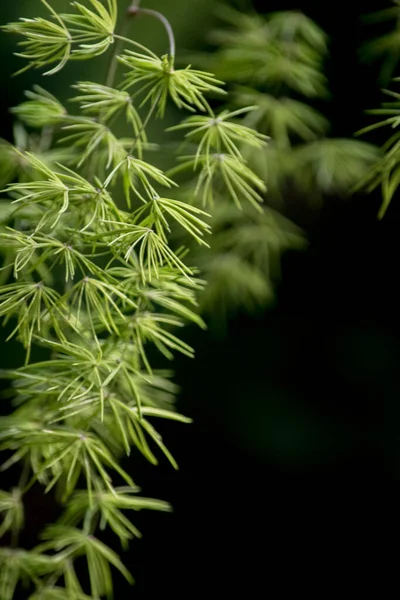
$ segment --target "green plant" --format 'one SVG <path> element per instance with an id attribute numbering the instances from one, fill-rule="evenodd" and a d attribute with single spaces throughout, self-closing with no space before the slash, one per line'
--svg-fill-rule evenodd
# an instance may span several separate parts
<path id="1" fill-rule="evenodd" d="M 364 22 L 377 25 L 383 23 L 394 21 L 395 25 L 387 32 L 374 39 L 363 44 L 360 49 L 360 55 L 363 60 L 369 63 L 375 61 L 381 61 L 381 66 L 379 78 L 380 84 L 386 86 L 391 78 L 400 58 L 400 4 L 399 0 L 391 0 L 395 6 L 376 12 L 364 16 Z"/>
<path id="2" fill-rule="evenodd" d="M 240 112 L 215 114 L 204 94 L 223 94 L 222 83 L 208 72 L 175 66 L 175 44 L 172 29 L 165 17 L 134 2 L 125 15 L 128 22 L 142 14 L 160 19 L 168 33 L 169 52 L 161 57 L 116 30 L 117 0 L 90 0 L 72 3 L 72 13 L 58 15 L 47 0 L 40 0 L 50 15 L 8 24 L 2 30 L 21 37 L 19 54 L 27 63 L 22 69 L 46 69 L 45 75 L 56 75 L 68 61 L 91 59 L 111 50 L 112 56 L 105 82 L 77 81 L 71 106 L 79 106 L 75 115 L 39 85 L 27 93 L 27 99 L 13 110 L 17 120 L 14 143 L 0 143 L 0 176 L 6 199 L 1 201 L 1 244 L 4 260 L 0 290 L 0 315 L 9 329 L 9 339 L 14 337 L 25 347 L 26 363 L 1 374 L 11 382 L 12 413 L 0 419 L 0 447 L 6 458 L 0 470 L 14 468 L 22 474 L 11 491 L 0 492 L 1 535 L 11 535 L 10 545 L 0 550 L 0 600 L 11 600 L 20 583 L 27 584 L 29 599 L 54 600 L 112 597 L 112 566 L 130 582 L 134 581 L 118 555 L 96 536 L 108 527 L 117 535 L 123 548 L 139 533 L 123 511 L 147 509 L 170 510 L 168 503 L 141 497 L 129 473 L 121 467 L 120 460 L 134 447 L 155 465 L 160 450 L 176 469 L 176 463 L 153 424 L 154 419 L 170 419 L 186 423 L 191 420 L 174 412 L 173 402 L 176 391 L 171 371 L 153 367 L 156 353 L 170 360 L 176 351 L 192 356 L 194 351 L 175 332 L 188 321 L 204 326 L 197 312 L 197 293 L 205 284 L 187 261 L 186 239 L 190 236 L 198 245 L 207 247 L 210 228 L 206 211 L 174 196 L 175 182 L 146 157 L 153 149 L 146 136 L 150 118 L 163 116 L 168 103 L 195 113 L 183 125 L 196 140 L 194 155 L 183 164 L 200 170 L 197 184 L 207 207 L 221 188 L 238 206 L 245 202 L 258 207 L 266 187 L 249 169 L 237 144 L 239 139 L 261 149 L 266 137 L 233 120 Z M 24 523 L 24 497 L 35 482 L 42 485 L 66 509 L 58 522 L 44 529 L 42 543 L 29 550 L 18 549 L 18 537 Z M 85 558 L 91 586 L 85 590 L 76 575 L 75 564 Z M 120 121 L 130 128 L 130 137 L 119 138 L 114 127 Z M 118 64 L 125 68 L 122 82 L 115 86 Z M 179 230 L 185 234 L 181 244 L 169 234 Z"/>
<path id="3" fill-rule="evenodd" d="M 376 188 L 381 186 L 382 194 L 382 203 L 378 215 L 380 219 L 384 216 L 395 194 L 400 183 L 400 133 L 395 131 L 389 138 L 382 147 L 383 155 L 376 163 L 366 176 L 362 178 L 358 186 L 360 188 L 365 188 L 368 193 Z M 383 103 L 382 108 L 367 110 L 368 114 L 379 115 L 387 117 L 383 120 L 368 126 L 357 132 L 359 136 L 379 128 L 387 126 L 396 130 L 400 124 L 400 94 L 389 90 L 384 90 L 385 94 L 395 99 L 394 101 Z M 400 81 L 400 78 L 395 78 L 394 81 Z"/>
<path id="4" fill-rule="evenodd" d="M 358 189 L 365 189 L 368 193 L 380 186 L 382 194 L 382 203 L 378 213 L 378 219 L 383 218 L 400 184 L 400 133 L 396 131 L 400 124 L 400 93 L 388 89 L 382 89 L 383 93 L 393 100 L 389 102 L 384 102 L 380 108 L 367 110 L 367 114 L 384 117 L 382 121 L 375 122 L 358 131 L 356 135 L 363 135 L 384 127 L 390 127 L 394 132 L 382 146 L 382 154 L 370 170 L 360 181 L 357 186 Z M 398 63 L 400 55 L 399 33 L 400 13 L 400 2 L 394 0 L 396 7 L 378 12 L 368 16 L 369 20 L 373 22 L 385 21 L 396 17 L 396 27 L 393 31 L 371 43 L 371 48 L 378 54 L 388 54 L 381 68 L 380 83 L 387 82 L 391 77 Z M 392 82 L 399 82 L 400 78 L 392 78 Z"/>
<path id="5" fill-rule="evenodd" d="M 181 127 L 187 130 L 187 143 L 201 138 L 201 148 L 207 150 L 212 147 L 233 157 L 239 148 L 252 174 L 252 185 L 246 198 L 246 181 L 237 182 L 237 186 L 228 190 L 242 211 L 235 210 L 222 188 L 213 209 L 213 197 L 208 188 L 209 168 L 195 190 L 199 201 L 212 213 L 213 235 L 211 241 L 211 253 L 206 254 L 200 247 L 195 251 L 194 258 L 205 274 L 207 285 L 201 296 L 201 310 L 217 325 L 224 321 L 229 313 L 239 310 L 253 311 L 274 298 L 274 287 L 280 276 L 280 256 L 285 250 L 306 246 L 305 234 L 284 216 L 288 211 L 287 198 L 295 198 L 315 210 L 322 205 L 324 198 L 335 195 L 348 198 L 356 184 L 376 162 L 380 150 L 373 145 L 358 140 L 326 138 L 330 122 L 312 105 L 315 100 L 326 100 L 329 96 L 323 69 L 328 50 L 327 36 L 315 23 L 300 11 L 282 11 L 261 15 L 252 12 L 244 13 L 224 5 L 216 11 L 224 24 L 210 34 L 210 41 L 215 47 L 214 51 L 193 56 L 204 66 L 230 85 L 229 105 L 220 112 L 218 125 L 208 126 L 196 117 L 189 118 Z M 252 134 L 235 136 L 233 127 L 224 128 L 224 117 L 242 115 L 244 124 Z M 187 169 L 202 170 L 209 161 L 198 153 L 172 172 Z M 218 173 L 221 166 L 217 156 L 211 165 L 212 172 Z M 270 138 L 267 145 L 259 144 L 260 134 Z M 265 193 L 268 184 L 266 202 L 262 207 L 257 202 Z M 229 159 L 222 164 L 229 174 Z"/>

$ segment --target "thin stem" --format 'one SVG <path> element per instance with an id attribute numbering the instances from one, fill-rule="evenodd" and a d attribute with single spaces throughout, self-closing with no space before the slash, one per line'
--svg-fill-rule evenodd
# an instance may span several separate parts
<path id="1" fill-rule="evenodd" d="M 115 49 L 111 57 L 107 73 L 106 80 L 106 86 L 111 88 L 113 85 L 118 65 L 117 57 L 120 53 L 123 46 L 124 42 L 121 38 L 117 38 L 119 39 L 115 45 Z M 120 33 L 122 38 L 125 35 L 129 27 L 129 22 L 125 21 Z"/>
<path id="2" fill-rule="evenodd" d="M 38 480 L 36 475 L 34 473 L 33 475 L 29 481 L 24 487 L 21 491 L 21 494 L 24 495 L 29 491 Z"/>
<path id="3" fill-rule="evenodd" d="M 118 65 L 117 58 L 120 53 L 123 43 L 128 42 L 148 52 L 148 49 L 133 40 L 131 40 L 125 36 L 130 24 L 128 19 L 124 24 L 120 34 L 114 34 L 114 39 L 118 40 L 111 58 L 106 77 L 106 87 L 112 87 L 115 77 Z M 132 5 L 128 8 L 127 15 L 130 16 L 141 14 L 152 16 L 160 21 L 165 26 L 169 41 L 169 53 L 172 60 L 174 59 L 176 51 L 176 45 L 173 30 L 167 18 L 160 12 L 150 9 L 146 9 L 140 8 L 141 0 L 133 0 Z"/>
<path id="4" fill-rule="evenodd" d="M 121 36 L 117 34 L 114 34 L 114 38 L 120 40 L 125 41 L 123 42 L 129 43 L 135 46 L 148 54 L 154 58 L 158 59 L 159 57 L 154 53 L 143 45 L 137 42 L 126 37 Z"/>
<path id="5" fill-rule="evenodd" d="M 157 96 L 153 104 L 150 109 L 148 114 L 140 129 L 135 137 L 133 144 L 129 151 L 130 155 L 133 151 L 138 141 L 141 134 L 146 128 L 155 110 L 156 109 L 161 96 L 161 91 Z"/>
<path id="6" fill-rule="evenodd" d="M 204 97 L 203 100 L 203 101 L 205 105 L 206 109 L 209 114 L 211 118 L 215 118 L 215 116 L 214 112 L 210 106 L 208 102 Z"/>
<path id="7" fill-rule="evenodd" d="M 136 5 L 132 5 L 128 10 L 128 14 L 134 15 L 137 14 L 143 14 L 147 15 L 152 16 L 160 21 L 164 26 L 166 30 L 169 39 L 169 43 L 170 51 L 169 53 L 171 58 L 174 59 L 176 50 L 175 41 L 173 30 L 171 25 L 166 17 L 161 13 L 157 11 L 150 9 L 138 8 L 140 7 Z"/>
<path id="8" fill-rule="evenodd" d="M 25 459 L 24 462 L 23 468 L 18 485 L 19 490 L 24 489 L 25 485 L 26 486 L 29 474 L 30 468 L 29 463 L 27 459 Z"/>
<path id="9" fill-rule="evenodd" d="M 106 80 L 106 86 L 112 88 L 114 81 L 118 65 L 117 58 L 121 51 L 124 42 L 128 41 L 126 35 L 128 29 L 130 25 L 130 19 L 124 21 L 124 23 L 120 32 L 119 35 L 114 34 L 114 38 L 118 39 L 118 43 L 115 45 L 115 49 L 111 57 L 107 73 Z M 135 16 L 138 12 L 141 0 L 134 0 L 131 6 L 127 12 L 128 17 L 131 16 Z M 143 48 L 141 45 L 134 42 L 130 40 L 131 42 L 140 47 Z"/>

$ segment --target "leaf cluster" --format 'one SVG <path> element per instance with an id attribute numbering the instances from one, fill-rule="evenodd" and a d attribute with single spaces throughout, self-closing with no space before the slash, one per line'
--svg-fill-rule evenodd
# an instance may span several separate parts
<path id="1" fill-rule="evenodd" d="M 213 114 L 205 94 L 222 94 L 221 83 L 212 74 L 189 67 L 176 69 L 173 55 L 161 57 L 116 32 L 118 0 L 85 0 L 73 3 L 69 14 L 57 14 L 48 0 L 41 0 L 50 18 L 21 19 L 2 28 L 20 37 L 21 56 L 27 67 L 44 69 L 47 76 L 57 73 L 68 61 L 88 59 L 113 50 L 110 69 L 105 82 L 76 81 L 68 108 L 38 84 L 26 94 L 26 99 L 12 111 L 17 120 L 13 143 L 0 141 L 1 208 L 0 213 L 0 246 L 4 258 L 0 286 L 0 314 L 13 337 L 25 348 L 25 363 L 1 374 L 10 381 L 11 414 L 0 418 L 0 450 L 7 455 L 0 470 L 19 469 L 22 477 L 12 490 L 0 492 L 0 535 L 12 536 L 12 545 L 0 550 L 0 597 L 11 600 L 20 582 L 27 585 L 30 600 L 96 599 L 112 596 L 112 569 L 116 569 L 130 582 L 134 581 L 116 552 L 103 543 L 100 533 L 107 527 L 119 538 L 123 549 L 140 534 L 128 516 L 134 510 L 171 510 L 166 502 L 142 497 L 129 472 L 120 465 L 122 458 L 138 452 L 154 466 L 162 456 L 176 469 L 178 465 L 154 424 L 166 419 L 188 424 L 190 420 L 174 410 L 176 391 L 172 372 L 161 367 L 179 352 L 191 357 L 195 354 L 181 333 L 188 320 L 205 327 L 198 311 L 198 294 L 205 286 L 187 257 L 191 245 L 208 248 L 210 236 L 209 213 L 174 194 L 178 184 L 151 161 L 147 127 L 153 116 L 163 117 L 168 103 L 193 114 L 186 124 L 189 141 L 201 135 L 194 159 L 208 187 L 217 177 L 237 204 L 259 202 L 266 186 L 249 170 L 238 146 L 243 140 L 251 147 L 262 148 L 266 137 L 235 121 L 236 113 Z M 42 542 L 30 551 L 18 548 L 19 534 L 24 525 L 25 497 L 33 483 L 43 486 L 43 493 L 53 493 L 63 509 L 61 518 L 42 532 Z M 86 590 L 76 575 L 76 562 L 85 560 L 90 582 Z M 114 84 L 117 62 L 122 64 L 126 71 L 119 85 Z M 226 156 L 225 166 L 216 168 L 216 155 Z M 127 137 L 119 137 L 117 124 L 123 123 Z"/>
<path id="2" fill-rule="evenodd" d="M 205 272 L 208 284 L 202 295 L 201 308 L 216 323 L 224 321 L 226 316 L 237 310 L 251 311 L 272 301 L 274 286 L 280 276 L 279 255 L 289 249 L 302 247 L 305 243 L 304 235 L 291 223 L 276 212 L 286 213 L 287 196 L 295 196 L 315 208 L 320 206 L 325 196 L 336 195 L 346 197 L 353 192 L 356 184 L 374 166 L 379 155 L 378 147 L 357 140 L 328 138 L 329 122 L 313 105 L 313 99 L 329 97 L 323 69 L 328 52 L 328 38 L 315 22 L 299 11 L 280 11 L 265 14 L 243 13 L 225 5 L 216 9 L 222 25 L 210 34 L 210 43 L 215 46 L 214 52 L 195 56 L 202 65 L 230 84 L 229 104 L 216 115 L 190 117 L 171 130 L 186 130 L 187 145 L 193 148 L 193 154 L 180 159 L 181 164 L 171 171 L 173 176 L 186 173 L 186 182 L 195 202 L 205 205 L 212 216 L 213 235 L 210 255 L 205 255 L 199 247 L 195 254 L 197 262 Z M 233 200 L 237 210 L 233 210 L 228 198 Z"/>

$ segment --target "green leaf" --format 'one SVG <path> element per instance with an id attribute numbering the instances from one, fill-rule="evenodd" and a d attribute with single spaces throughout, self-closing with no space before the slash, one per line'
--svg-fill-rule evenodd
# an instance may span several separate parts
<path id="1" fill-rule="evenodd" d="M 218 185 L 224 187 L 231 198 L 239 209 L 242 210 L 242 203 L 244 200 L 249 202 L 258 210 L 262 210 L 258 203 L 263 202 L 263 198 L 259 192 L 266 193 L 267 189 L 265 184 L 246 164 L 244 160 L 238 157 L 223 153 L 217 154 L 188 157 L 184 158 L 182 164 L 170 171 L 171 176 L 179 172 L 191 169 L 195 170 L 201 168 L 195 192 L 195 194 L 200 196 L 204 206 L 208 205 L 214 207 L 214 188 Z"/>
<path id="2" fill-rule="evenodd" d="M 24 523 L 24 509 L 22 499 L 21 492 L 18 488 L 14 488 L 11 492 L 0 491 L 0 517 L 2 521 L 0 524 L 0 538 L 10 529 L 15 540 L 18 533 L 23 527 Z"/>
<path id="3" fill-rule="evenodd" d="M 329 126 L 328 121 L 318 112 L 303 102 L 287 97 L 281 97 L 277 98 L 268 94 L 263 94 L 247 88 L 240 88 L 236 95 L 236 100 L 239 105 L 253 104 L 257 108 L 246 116 L 246 123 L 250 126 L 271 136 L 274 143 L 287 149 L 291 144 L 293 139 L 309 142 L 326 133 Z"/>
<path id="4" fill-rule="evenodd" d="M 126 121 L 131 125 L 135 137 L 136 147 L 141 158 L 143 145 L 147 143 L 147 137 L 146 132 L 138 112 L 132 101 L 130 95 L 126 92 L 95 83 L 89 82 L 80 82 L 72 86 L 80 91 L 82 95 L 73 98 L 72 101 L 80 103 L 81 111 L 89 115 L 93 115 L 105 122 L 109 121 L 119 113 L 124 113 Z"/>
<path id="5" fill-rule="evenodd" d="M 55 570 L 54 560 L 49 556 L 44 556 L 35 551 L 26 551 L 19 549 L 4 548 L 0 548 L 0 596 L 2 600 L 13 600 L 15 591 L 18 583 L 21 579 L 25 583 L 31 581 L 37 581 L 39 577 L 48 574 Z"/>
<path id="6" fill-rule="evenodd" d="M 189 66 L 184 69 L 174 69 L 173 58 L 166 56 L 159 58 L 127 50 L 118 60 L 129 69 L 125 76 L 124 89 L 140 86 L 138 93 L 142 94 L 147 92 L 141 103 L 141 107 L 148 102 L 158 107 L 157 113 L 160 117 L 164 116 L 168 98 L 172 100 L 179 109 L 206 111 L 210 108 L 204 97 L 204 93 L 209 93 L 213 92 L 219 94 L 224 93 L 220 86 L 224 83 L 214 78 L 213 74 L 193 69 Z"/>
<path id="7" fill-rule="evenodd" d="M 168 265 L 170 268 L 179 270 L 184 276 L 188 277 L 192 275 L 192 272 L 179 257 L 176 253 L 174 253 L 164 239 L 150 227 L 128 223 L 122 224 L 118 222 L 106 221 L 106 222 L 117 226 L 112 233 L 113 238 L 109 245 L 111 247 L 117 246 L 119 252 L 121 251 L 125 253 L 125 261 L 129 261 L 133 254 L 137 252 L 139 268 L 142 280 L 151 282 L 154 277 L 158 278 L 160 269 L 164 265 Z M 105 235 L 109 236 L 110 232 Z"/>
<path id="8" fill-rule="evenodd" d="M 297 185 L 306 191 L 315 190 L 327 194 L 333 194 L 337 193 L 347 195 L 353 193 L 355 187 L 368 173 L 376 163 L 380 155 L 380 150 L 376 146 L 355 140 L 337 139 L 327 139 L 313 142 L 296 150 L 299 154 L 301 168 L 295 174 Z"/>
<path id="9" fill-rule="evenodd" d="M 167 502 L 142 497 L 137 495 L 138 489 L 126 487 L 117 487 L 112 493 L 103 489 L 93 493 L 93 505 L 90 507 L 90 499 L 86 491 L 76 491 L 72 497 L 65 512 L 59 522 L 64 525 L 75 527 L 89 518 L 93 523 L 99 515 L 101 531 L 108 527 L 119 537 L 122 547 L 126 549 L 130 540 L 136 537 L 141 537 L 140 533 L 124 514 L 122 511 L 129 510 L 139 511 L 144 510 L 171 511 L 171 507 Z"/>
<path id="10" fill-rule="evenodd" d="M 48 527 L 41 537 L 46 541 L 38 547 L 40 551 L 47 550 L 59 552 L 72 558 L 83 556 L 86 558 L 87 566 L 90 579 L 91 590 L 91 594 L 96 597 L 105 595 L 109 597 L 112 593 L 112 584 L 111 565 L 119 571 L 129 583 L 133 584 L 133 578 L 115 553 L 108 547 L 92 535 L 80 530 L 70 527 L 62 525 L 54 525 Z"/>
<path id="11" fill-rule="evenodd" d="M 90 59 L 102 54 L 114 43 L 114 33 L 118 15 L 117 0 L 105 0 L 106 6 L 104 6 L 100 0 L 88 0 L 93 10 L 78 2 L 73 2 L 71 5 L 77 9 L 77 14 L 62 14 L 61 19 L 70 26 L 70 31 L 73 35 L 74 39 L 80 45 L 72 51 L 72 58 L 79 59 Z"/>
<path id="12" fill-rule="evenodd" d="M 36 445 L 46 443 L 51 446 L 51 457 L 42 464 L 35 478 L 40 477 L 48 471 L 50 480 L 46 488 L 46 493 L 61 479 L 64 492 L 64 500 L 72 494 L 81 474 L 85 476 L 89 495 L 92 497 L 92 493 L 97 481 L 101 481 L 106 488 L 112 490 L 112 479 L 108 471 L 110 468 L 114 470 L 130 485 L 134 486 L 132 479 L 118 464 L 105 444 L 95 434 L 84 431 L 79 431 L 63 426 L 57 426 L 50 429 L 44 429 L 33 433 L 27 443 L 31 445 Z"/>
<path id="13" fill-rule="evenodd" d="M 37 85 L 33 85 L 33 91 L 26 91 L 27 101 L 11 109 L 11 110 L 22 122 L 31 127 L 38 128 L 60 124 L 66 115 L 66 110 L 54 96 Z"/>
<path id="14" fill-rule="evenodd" d="M 62 138 L 62 143 L 73 145 L 83 151 L 78 155 L 77 166 L 79 168 L 93 155 L 103 148 L 107 149 L 107 157 L 106 170 L 112 165 L 119 164 L 125 157 L 127 153 L 123 145 L 108 127 L 104 123 L 100 122 L 93 118 L 85 117 L 74 117 L 69 119 L 70 124 L 64 126 L 63 130 L 71 133 Z"/>
<path id="15" fill-rule="evenodd" d="M 61 341 L 66 339 L 59 322 L 68 324 L 68 318 L 65 307 L 61 301 L 60 296 L 55 290 L 46 286 L 41 282 L 23 282 L 19 283 L 11 283 L 0 287 L 0 316 L 5 316 L 7 321 L 13 316 L 17 316 L 17 325 L 10 335 L 8 339 L 17 334 L 27 351 L 27 362 L 29 358 L 33 337 L 38 334 L 44 334 L 49 326 Z"/>
<path id="16" fill-rule="evenodd" d="M 44 74 L 49 75 L 54 74 L 59 71 L 64 67 L 71 55 L 71 47 L 72 39 L 69 32 L 60 16 L 51 7 L 46 0 L 41 0 L 51 13 L 55 20 L 55 23 L 42 18 L 26 19 L 21 18 L 19 22 L 10 23 L 2 28 L 7 32 L 14 33 L 22 36 L 23 40 L 19 44 L 23 51 L 16 55 L 28 60 L 30 64 L 19 72 L 21 72 L 31 67 L 38 68 L 57 62 L 56 66 Z"/>
<path id="17" fill-rule="evenodd" d="M 205 117 L 196 115 L 188 118 L 182 124 L 169 128 L 170 131 L 184 129 L 190 129 L 185 137 L 189 139 L 196 138 L 200 139 L 196 155 L 197 161 L 203 155 L 207 156 L 213 153 L 229 153 L 241 159 L 241 153 L 237 143 L 239 143 L 261 149 L 268 138 L 262 134 L 242 124 L 229 121 L 237 116 L 255 109 L 256 107 L 251 106 L 231 112 L 226 110 L 217 115 Z"/>
<path id="18" fill-rule="evenodd" d="M 159 195 L 151 182 L 153 181 L 165 187 L 170 188 L 177 185 L 170 179 L 158 168 L 144 161 L 129 155 L 127 155 L 111 172 L 104 183 L 104 188 L 106 188 L 115 181 L 117 173 L 121 175 L 123 180 L 125 195 L 128 207 L 132 206 L 130 195 L 131 191 L 145 203 L 149 199 L 151 200 Z M 142 195 L 137 183 L 140 183 L 147 198 Z"/>
<path id="19" fill-rule="evenodd" d="M 217 255 L 207 266 L 207 274 L 208 284 L 200 298 L 200 306 L 203 313 L 210 317 L 217 329 L 226 321 L 228 316 L 242 308 L 252 313 L 258 306 L 264 306 L 270 301 L 273 294 L 270 282 L 265 278 L 264 273 L 246 261 L 232 253 L 226 253 Z"/>

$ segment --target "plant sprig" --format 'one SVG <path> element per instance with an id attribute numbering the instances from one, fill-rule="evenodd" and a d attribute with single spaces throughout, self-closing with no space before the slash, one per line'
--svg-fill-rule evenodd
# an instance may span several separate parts
<path id="1" fill-rule="evenodd" d="M 70 112 L 54 96 L 38 85 L 26 93 L 26 100 L 12 111 L 19 121 L 14 145 L 1 142 L 3 193 L 10 203 L 2 218 L 1 241 L 6 254 L 5 280 L 0 287 L 0 314 L 11 327 L 11 333 L 26 349 L 26 363 L 2 374 L 10 380 L 14 411 L 0 419 L 0 450 L 10 453 L 1 470 L 20 465 L 25 475 L 12 491 L 0 492 L 0 535 L 11 533 L 15 547 L 24 522 L 23 496 L 35 482 L 43 486 L 45 494 L 53 490 L 65 511 L 59 522 L 43 531 L 43 542 L 30 551 L 6 547 L 0 554 L 0 594 L 3 600 L 11 600 L 20 579 L 27 582 L 31 599 L 54 600 L 99 598 L 112 593 L 111 567 L 120 571 L 129 582 L 134 581 L 116 553 L 95 536 L 107 526 L 117 535 L 124 549 L 131 539 L 140 535 L 123 510 L 169 510 L 168 503 L 140 497 L 130 474 L 120 466 L 120 458 L 134 447 L 152 464 L 157 464 L 160 453 L 177 469 L 177 463 L 153 425 L 153 420 L 172 419 L 186 424 L 191 420 L 174 412 L 173 402 L 176 389 L 169 373 L 153 368 L 150 349 L 156 349 L 168 361 L 178 352 L 193 356 L 193 349 L 177 334 L 188 320 L 205 327 L 197 311 L 197 292 L 205 285 L 186 261 L 186 247 L 172 247 L 169 236 L 178 228 L 199 245 L 207 247 L 210 230 L 207 212 L 173 196 L 178 184 L 142 156 L 148 147 L 147 126 L 153 116 L 163 117 L 169 103 L 182 110 L 213 114 L 205 94 L 223 94 L 221 83 L 211 73 L 189 68 L 175 68 L 175 43 L 171 27 L 164 16 L 144 8 L 139 11 L 162 21 L 169 36 L 170 54 L 162 57 L 117 32 L 117 0 L 88 0 L 73 3 L 69 14 L 57 14 L 48 0 L 40 0 L 49 13 L 49 18 L 21 19 L 2 28 L 21 37 L 19 56 L 27 62 L 25 68 L 44 69 L 44 75 L 55 75 L 70 61 L 91 59 L 110 50 L 114 53 L 106 82 L 76 81 Z M 233 190 L 240 180 L 243 195 L 253 198 L 250 183 L 256 182 L 245 168 L 237 143 L 242 135 L 252 145 L 260 146 L 265 138 L 227 120 L 235 115 L 221 114 L 217 140 L 205 141 L 199 153 L 210 166 L 214 144 L 234 154 L 235 164 L 225 176 Z M 75 560 L 86 556 L 90 585 L 84 590 L 75 572 Z M 131 130 L 125 139 L 115 133 L 115 121 L 123 118 Z M 119 87 L 113 84 L 118 62 L 127 70 Z M 32 358 L 40 347 L 48 357 L 38 361 Z M 126 202 L 117 200 L 120 187 Z M 142 115 L 142 106 L 149 105 L 147 116 Z M 23 126 L 35 130 L 32 135 Z"/>
<path id="2" fill-rule="evenodd" d="M 21 37 L 19 56 L 27 62 L 25 68 L 44 69 L 44 75 L 56 75 L 69 61 L 91 59 L 111 50 L 111 64 L 104 82 L 80 81 L 74 82 L 71 111 L 38 84 L 12 112 L 20 121 L 15 129 L 15 144 L 0 143 L 1 179 L 7 207 L 1 214 L 0 238 L 6 259 L 0 291 L 0 315 L 26 350 L 26 363 L 2 373 L 11 383 L 12 413 L 0 419 L 0 450 L 9 453 L 0 470 L 21 466 L 23 476 L 11 491 L 0 492 L 0 535 L 11 534 L 13 547 L 0 550 L 0 597 L 11 600 L 20 581 L 27 583 L 31 600 L 98 599 L 112 594 L 112 567 L 132 583 L 133 579 L 116 553 L 99 539 L 102 530 L 109 526 L 124 547 L 139 533 L 123 511 L 145 509 L 169 511 L 168 503 L 141 497 L 128 470 L 122 468 L 119 461 L 135 448 L 153 465 L 163 456 L 174 468 L 179 467 L 152 422 L 167 419 L 189 424 L 190 419 L 175 412 L 173 403 L 177 390 L 168 371 L 153 368 L 153 350 L 169 361 L 178 352 L 193 357 L 194 351 L 179 334 L 187 320 L 205 326 L 198 312 L 197 294 L 205 285 L 187 259 L 186 239 L 208 248 L 210 236 L 209 214 L 187 200 L 175 198 L 177 183 L 143 155 L 150 147 L 146 130 L 153 116 L 163 117 L 169 105 L 195 114 L 180 127 L 189 129 L 188 142 L 200 136 L 200 144 L 188 167 L 201 167 L 198 185 L 209 204 L 213 188 L 222 184 L 238 207 L 245 200 L 258 206 L 266 187 L 250 170 L 242 156 L 240 142 L 260 149 L 267 139 L 235 119 L 252 108 L 215 115 L 205 95 L 226 94 L 213 74 L 190 67 L 175 68 L 175 42 L 171 26 L 164 15 L 133 5 L 126 15 L 129 20 L 139 13 L 160 19 L 169 35 L 170 53 L 161 57 L 116 31 L 118 0 L 84 0 L 72 3 L 71 13 L 57 14 L 48 0 L 41 0 L 49 18 L 21 19 L 2 28 Z M 42 534 L 43 542 L 29 552 L 18 548 L 18 537 L 24 523 L 23 504 L 25 494 L 35 482 L 43 487 L 43 493 L 52 493 L 65 510 L 58 523 L 48 526 Z M 85 556 L 90 584 L 82 587 L 75 570 L 75 562 Z M 117 119 L 124 119 L 130 131 L 124 139 L 117 135 Z M 113 84 L 118 63 L 126 68 L 119 86 Z M 171 238 L 177 230 L 186 236 L 184 244 L 175 245 Z"/>

